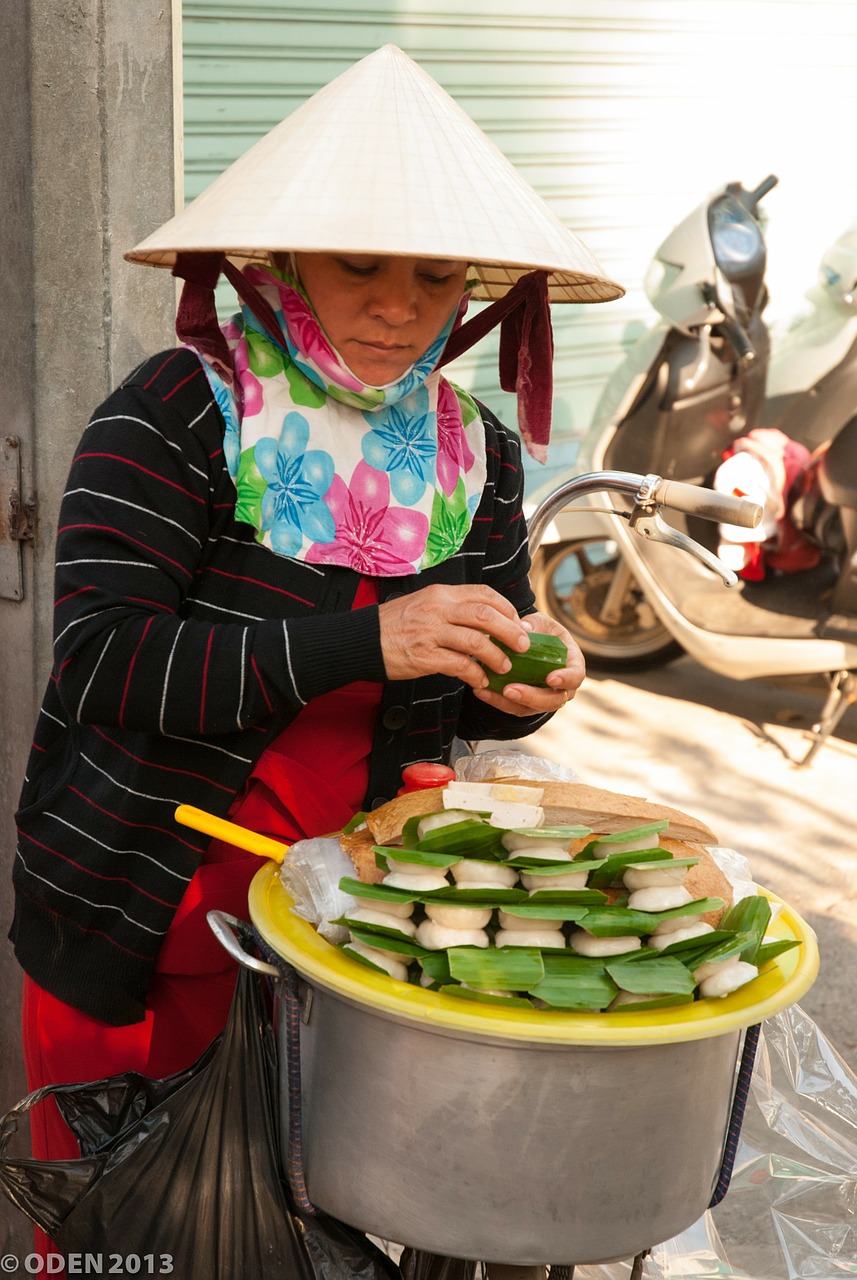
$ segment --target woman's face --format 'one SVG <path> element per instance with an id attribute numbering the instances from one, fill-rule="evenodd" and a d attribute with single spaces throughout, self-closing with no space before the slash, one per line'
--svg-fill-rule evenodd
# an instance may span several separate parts
<path id="1" fill-rule="evenodd" d="M 326 336 L 351 371 L 368 386 L 383 386 L 397 380 L 419 359 L 445 325 L 465 290 L 466 263 L 438 259 L 356 254 L 295 253 L 298 274 Z"/>

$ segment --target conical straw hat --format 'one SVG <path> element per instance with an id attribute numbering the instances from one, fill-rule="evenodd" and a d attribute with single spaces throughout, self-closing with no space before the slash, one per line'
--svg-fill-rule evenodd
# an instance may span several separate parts
<path id="1" fill-rule="evenodd" d="M 598 302 L 620 297 L 624 289 L 606 277 L 600 265 L 576 235 L 561 222 L 479 127 L 425 71 L 393 44 L 366 57 L 325 86 L 239 158 L 183 210 L 125 256 L 132 261 L 172 267 L 177 252 L 222 251 L 234 259 L 263 259 L 271 251 L 380 253 L 462 260 L 475 267 L 482 283 L 473 296 L 489 300 L 502 297 L 519 276 L 534 269 L 548 270 L 551 301 Z"/>

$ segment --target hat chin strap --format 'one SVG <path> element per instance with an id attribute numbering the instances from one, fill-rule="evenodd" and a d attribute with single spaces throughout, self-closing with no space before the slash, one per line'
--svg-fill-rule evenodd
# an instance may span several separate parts
<path id="1" fill-rule="evenodd" d="M 282 345 L 282 334 L 273 310 L 258 291 L 223 253 L 178 253 L 172 271 L 173 276 L 185 280 L 176 318 L 176 333 L 180 340 L 194 347 L 203 354 L 230 368 L 230 354 L 217 317 L 213 291 L 221 273 L 229 280 L 239 297 L 250 309 L 277 345 Z"/>
<path id="2" fill-rule="evenodd" d="M 499 373 L 502 390 L 517 394 L 519 428 L 529 453 L 539 462 L 545 462 L 551 427 L 553 358 L 554 348 L 551 322 L 547 271 L 537 270 L 520 277 L 506 295 L 463 324 L 450 335 L 439 364 L 444 365 L 461 355 L 500 323 Z"/>
<path id="3" fill-rule="evenodd" d="M 228 369 L 230 365 L 229 349 L 218 322 L 214 298 L 214 289 L 224 264 L 224 254 L 219 252 L 177 253 L 171 275 L 184 281 L 176 317 L 175 328 L 178 340 L 191 346 L 208 358 L 216 361 Z"/>
<path id="4" fill-rule="evenodd" d="M 546 271 L 537 270 L 520 277 L 504 297 L 497 300 L 451 333 L 437 367 L 441 367 L 461 355 L 500 323 L 499 375 L 502 389 L 517 395 L 519 429 L 529 453 L 539 462 L 545 462 L 551 427 L 553 354 L 554 349 Z M 172 275 L 185 280 L 175 322 L 178 339 L 230 370 L 229 348 L 218 323 L 213 292 L 221 271 L 274 340 L 280 344 L 283 340 L 272 309 L 238 268 L 222 253 L 212 252 L 177 253 Z"/>

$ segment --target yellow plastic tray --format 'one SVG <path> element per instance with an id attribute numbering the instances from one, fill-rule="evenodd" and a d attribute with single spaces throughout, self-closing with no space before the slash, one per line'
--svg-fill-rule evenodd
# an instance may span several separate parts
<path id="1" fill-rule="evenodd" d="M 542 1043 L 604 1045 L 658 1044 L 708 1038 L 732 1032 L 764 1020 L 799 1000 L 812 985 L 818 973 L 819 958 L 815 934 L 801 917 L 772 893 L 759 890 L 782 908 L 767 934 L 772 939 L 798 939 L 801 944 L 769 963 L 755 980 L 728 996 L 654 1010 L 605 1014 L 541 1010 L 505 1009 L 496 1005 L 479 1005 L 410 985 L 369 969 L 324 940 L 310 924 L 293 914 L 293 901 L 279 880 L 279 867 L 269 862 L 254 876 L 249 893 L 250 919 L 266 942 L 313 985 L 319 985 L 340 996 L 372 1008 L 386 1016 L 399 1017 L 466 1035 L 481 1035 Z"/>

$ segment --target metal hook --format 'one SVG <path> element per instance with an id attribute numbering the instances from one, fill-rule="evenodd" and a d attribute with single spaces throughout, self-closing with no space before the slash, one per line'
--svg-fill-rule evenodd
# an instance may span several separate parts
<path id="1" fill-rule="evenodd" d="M 238 934 L 241 927 L 250 929 L 246 923 L 222 911 L 212 910 L 207 913 L 206 918 L 210 928 L 227 953 L 243 967 L 279 980 L 283 976 L 276 967 L 248 954 L 242 946 Z"/>

